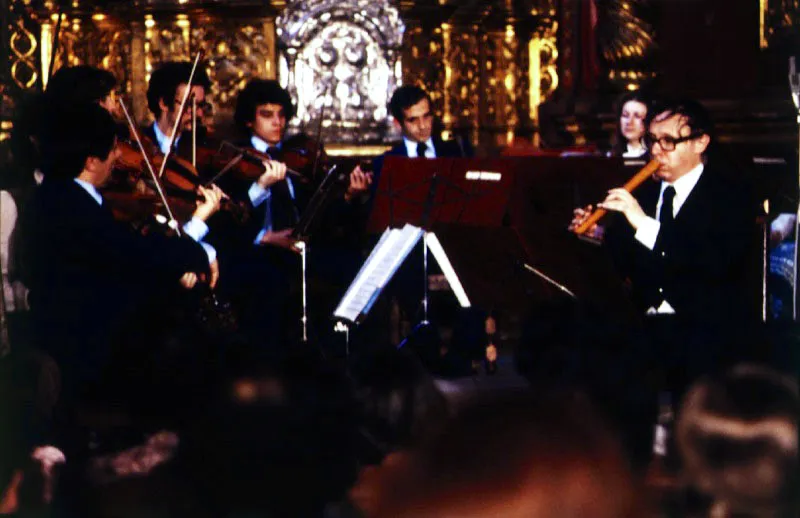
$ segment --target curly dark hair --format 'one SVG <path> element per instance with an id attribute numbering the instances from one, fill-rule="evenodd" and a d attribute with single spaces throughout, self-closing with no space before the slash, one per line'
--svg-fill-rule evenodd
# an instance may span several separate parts
<path id="1" fill-rule="evenodd" d="M 275 104 L 283 106 L 287 121 L 291 119 L 296 112 L 289 93 L 274 80 L 255 79 L 250 81 L 240 93 L 237 99 L 234 115 L 235 124 L 245 135 L 250 132 L 248 125 L 255 120 L 257 106 L 265 104 Z"/>
<path id="2" fill-rule="evenodd" d="M 172 106 L 179 85 L 187 83 L 192 69 L 192 62 L 167 62 L 160 65 L 151 75 L 148 86 L 147 95 L 148 107 L 157 119 L 161 114 L 161 109 L 159 103 L 162 99 L 167 106 Z M 197 66 L 193 79 L 193 85 L 202 87 L 206 90 L 210 89 L 211 82 L 202 63 Z"/>

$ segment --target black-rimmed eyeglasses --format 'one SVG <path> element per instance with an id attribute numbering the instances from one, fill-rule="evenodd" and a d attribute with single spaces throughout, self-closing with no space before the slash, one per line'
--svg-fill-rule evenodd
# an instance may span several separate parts
<path id="1" fill-rule="evenodd" d="M 695 139 L 703 135 L 703 132 L 693 132 L 688 135 L 680 137 L 675 137 L 668 135 L 658 137 L 647 132 L 644 137 L 645 143 L 648 149 L 652 149 L 657 142 L 663 151 L 673 151 L 679 143 Z"/>

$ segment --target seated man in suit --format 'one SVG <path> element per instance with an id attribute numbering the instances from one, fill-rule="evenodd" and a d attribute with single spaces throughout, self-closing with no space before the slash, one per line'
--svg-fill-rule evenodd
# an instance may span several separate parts
<path id="1" fill-rule="evenodd" d="M 389 111 L 393 118 L 393 122 L 401 131 L 403 140 L 373 162 L 374 177 L 373 186 L 377 188 L 385 156 L 395 156 L 414 158 L 445 158 L 468 157 L 472 154 L 467 142 L 442 140 L 438 133 L 431 100 L 427 92 L 418 86 L 405 85 L 396 89 L 389 102 Z M 414 333 L 412 344 L 426 342 L 418 348 L 432 351 L 434 356 L 443 361 L 441 368 L 428 365 L 441 374 L 470 372 L 472 368 L 476 368 L 487 344 L 483 320 L 485 316 L 481 310 L 464 311 L 453 307 L 440 312 L 435 319 L 437 326 L 451 325 L 454 329 L 452 342 L 459 342 L 456 347 L 450 350 L 444 345 L 431 345 L 427 337 L 452 334 L 443 332 L 428 333 L 424 331 Z M 388 291 L 397 299 L 402 319 L 412 323 L 419 318 L 425 278 L 421 246 L 417 246 L 395 276 Z M 441 272 L 433 261 L 429 267 L 428 284 L 434 276 L 441 277 Z M 436 309 L 443 310 L 442 303 Z"/>
<path id="2" fill-rule="evenodd" d="M 659 365 L 680 374 L 675 386 L 680 392 L 694 377 L 733 361 L 740 353 L 730 340 L 744 338 L 736 335 L 743 325 L 755 321 L 758 315 L 753 279 L 757 271 L 756 227 L 757 205 L 743 179 L 725 169 L 708 154 L 713 133 L 710 117 L 703 106 L 693 100 L 667 102 L 655 108 L 648 117 L 646 140 L 653 158 L 660 163 L 655 182 L 646 182 L 633 195 L 621 188 L 611 189 L 599 207 L 622 215 L 609 223 L 605 238 L 620 273 L 630 280 L 634 302 L 651 328 Z M 584 222 L 591 210 L 591 206 L 575 211 L 571 229 Z"/>
<path id="3" fill-rule="evenodd" d="M 148 106 L 155 119 L 154 123 L 141 131 L 148 138 L 158 147 L 162 153 L 166 153 L 173 130 L 192 69 L 192 62 L 167 62 L 159 66 L 152 74 L 149 81 L 147 93 Z M 211 106 L 207 101 L 206 96 L 211 84 L 203 65 L 198 65 L 193 78 L 190 95 L 194 95 L 194 104 L 196 111 L 198 144 L 207 137 L 207 131 L 202 124 L 204 116 L 208 115 Z M 192 128 L 192 102 L 190 98 L 185 107 L 181 123 L 177 129 L 181 132 L 190 132 Z M 182 133 L 175 137 L 173 147 L 191 145 L 191 139 L 186 137 L 185 142 L 181 143 Z"/>
<path id="4" fill-rule="evenodd" d="M 430 96 L 421 87 L 410 85 L 404 85 L 395 90 L 389 104 L 389 109 L 395 124 L 402 132 L 403 140 L 381 156 L 375 159 L 373 167 L 376 176 L 375 183 L 382 167 L 384 155 L 404 156 L 412 158 L 463 157 L 472 154 L 460 141 L 443 141 L 439 136 L 434 134 L 434 118 Z"/>

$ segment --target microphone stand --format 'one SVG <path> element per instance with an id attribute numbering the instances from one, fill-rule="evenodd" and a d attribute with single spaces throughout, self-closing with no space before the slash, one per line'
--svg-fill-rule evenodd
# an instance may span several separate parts
<path id="1" fill-rule="evenodd" d="M 793 265 L 792 306 L 792 314 L 793 320 L 797 321 L 798 315 L 798 259 L 800 258 L 798 254 L 798 239 L 800 239 L 800 225 L 797 224 L 800 222 L 800 200 L 799 198 L 795 216 L 795 251 Z M 797 111 L 798 135 L 799 133 L 798 149 L 800 152 L 800 73 L 796 72 L 795 57 L 791 56 L 789 62 L 789 81 L 793 102 Z M 800 170 L 798 170 L 798 189 L 800 189 Z"/>

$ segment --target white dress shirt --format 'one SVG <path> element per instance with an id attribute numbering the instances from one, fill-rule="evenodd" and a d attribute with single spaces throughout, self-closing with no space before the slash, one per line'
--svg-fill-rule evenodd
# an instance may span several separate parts
<path id="1" fill-rule="evenodd" d="M 678 213 L 699 180 L 704 168 L 702 163 L 671 183 L 662 181 L 660 188 L 659 199 L 656 208 L 655 214 L 659 215 L 663 202 L 663 193 L 668 186 L 672 186 L 675 190 L 675 196 L 673 200 L 673 216 L 677 217 Z M 635 235 L 635 239 L 641 243 L 650 250 L 653 250 L 659 234 L 661 223 L 655 218 L 648 216 L 640 225 Z M 658 308 L 650 308 L 647 313 L 671 314 L 676 312 L 665 299 Z"/>
<path id="2" fill-rule="evenodd" d="M 167 151 L 169 148 L 169 138 L 162 132 L 160 128 L 156 122 L 153 123 L 155 138 L 156 136 L 157 143 L 161 152 L 166 155 Z M 173 147 L 176 147 L 180 138 L 180 132 L 176 137 L 173 143 Z"/>
<path id="3" fill-rule="evenodd" d="M 272 230 L 271 209 L 270 201 L 271 195 L 271 191 L 269 187 L 265 189 L 259 185 L 257 181 L 254 181 L 247 192 L 253 206 L 256 207 L 263 203 L 267 203 L 264 224 L 254 240 L 254 244 L 260 244 L 262 238 L 265 233 Z M 253 148 L 262 153 L 266 153 L 270 146 L 267 142 L 253 134 L 251 141 Z M 290 177 L 286 175 L 285 179 L 290 196 L 295 201 L 295 192 L 293 184 Z M 275 147 L 280 149 L 282 143 L 278 143 Z"/>
<path id="4" fill-rule="evenodd" d="M 407 156 L 410 158 L 418 158 L 417 151 L 418 142 L 412 141 L 405 137 L 404 138 L 404 142 L 407 152 Z M 436 154 L 433 143 L 432 137 L 429 137 L 424 143 L 426 144 L 426 148 L 424 154 L 424 158 L 436 158 Z"/>
<path id="5" fill-rule="evenodd" d="M 621 156 L 624 158 L 639 158 L 647 153 L 647 148 L 643 145 L 640 147 L 635 149 L 630 146 L 630 144 L 626 144 L 626 149 Z"/>

